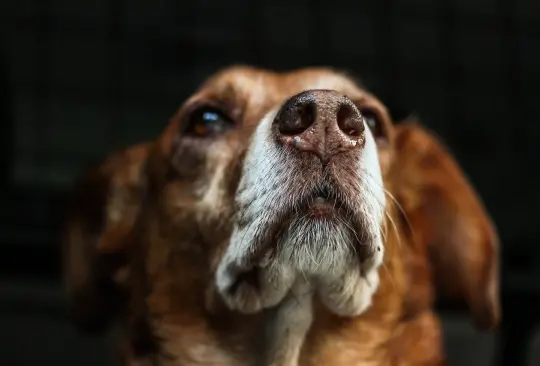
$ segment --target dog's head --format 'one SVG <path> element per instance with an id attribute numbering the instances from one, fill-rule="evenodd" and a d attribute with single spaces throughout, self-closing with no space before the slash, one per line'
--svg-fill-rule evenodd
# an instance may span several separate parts
<path id="1" fill-rule="evenodd" d="M 382 176 L 389 165 L 393 134 L 390 118 L 384 106 L 372 95 L 341 74 L 325 69 L 311 69 L 281 74 L 250 68 L 237 67 L 223 71 L 208 80 L 179 110 L 157 143 L 149 161 L 150 200 L 159 204 L 161 227 L 166 222 L 178 222 L 174 240 L 184 243 L 175 247 L 196 246 L 208 256 L 208 265 L 218 292 L 231 309 L 249 313 L 273 306 L 280 302 L 298 275 L 313 279 L 323 303 L 339 314 L 356 315 L 367 307 L 378 283 L 377 267 L 381 264 L 384 251 L 382 236 L 386 201 Z"/>
<path id="2" fill-rule="evenodd" d="M 116 153 L 97 166 L 85 172 L 76 181 L 63 239 L 63 260 L 65 285 L 69 296 L 71 314 L 77 326 L 84 331 L 97 332 L 104 330 L 118 313 L 124 309 L 125 295 L 125 287 L 127 279 L 126 251 L 130 246 L 130 233 L 138 214 L 141 183 L 141 169 L 146 158 L 148 145 L 142 144 Z"/>
<path id="3" fill-rule="evenodd" d="M 400 199 L 415 231 L 426 233 L 422 238 L 445 256 L 439 267 L 447 271 L 460 269 L 465 272 L 454 277 L 474 309 L 496 309 L 496 237 L 478 199 L 449 155 L 423 130 L 395 128 L 385 107 L 378 99 L 345 75 L 326 69 L 307 69 L 280 74 L 248 67 L 236 67 L 222 71 L 207 80 L 196 93 L 183 104 L 155 145 L 149 159 L 147 200 L 152 204 L 145 210 L 160 221 L 147 230 L 150 255 L 145 259 L 149 278 L 177 261 L 175 282 L 204 279 L 207 286 L 215 287 L 229 309 L 250 313 L 279 304 L 298 275 L 312 280 L 322 302 L 336 314 L 357 316 L 367 308 L 378 285 L 378 268 L 382 261 L 385 247 L 386 209 L 390 203 L 385 188 Z M 414 150 L 420 133 L 431 148 Z M 496 312 L 488 312 L 488 318 L 494 320 Z M 191 286 L 189 291 L 199 291 L 201 287 Z"/>

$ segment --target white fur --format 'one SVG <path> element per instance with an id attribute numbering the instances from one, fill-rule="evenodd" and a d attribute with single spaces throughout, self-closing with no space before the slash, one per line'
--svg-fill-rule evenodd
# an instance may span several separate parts
<path id="1" fill-rule="evenodd" d="M 299 359 L 301 347 L 312 323 L 312 297 L 313 293 L 312 286 L 304 278 L 299 277 L 293 285 L 290 292 L 278 306 L 270 312 L 267 324 L 267 340 L 261 364 L 267 366 L 297 366 Z"/>
<path id="2" fill-rule="evenodd" d="M 293 189 L 299 180 L 305 181 L 295 164 L 288 164 L 290 158 L 285 149 L 272 138 L 271 126 L 276 113 L 275 109 L 261 121 L 254 134 L 247 153 L 236 199 L 238 215 L 228 248 L 217 270 L 216 279 L 218 289 L 229 306 L 234 309 L 246 312 L 252 312 L 278 304 L 288 292 L 298 274 L 316 283 L 318 292 L 323 302 L 333 311 L 341 315 L 355 316 L 366 310 L 370 306 L 372 296 L 378 286 L 378 268 L 382 262 L 383 250 L 381 231 L 385 209 L 385 196 L 375 141 L 367 125 L 365 127 L 365 143 L 357 158 L 357 173 L 359 177 L 354 188 L 358 195 L 354 197 L 340 197 L 362 217 L 363 233 L 354 233 L 346 223 L 319 220 L 315 221 L 300 217 L 294 218 L 275 246 L 276 253 L 269 259 L 256 264 L 250 262 L 252 252 L 278 218 L 278 213 L 293 206 L 303 192 Z M 254 266 L 259 267 L 259 289 L 241 283 L 233 294 L 230 290 L 237 280 L 239 274 L 249 270 Z M 354 240 L 359 234 L 361 243 L 373 249 L 370 257 L 361 264 L 355 254 Z"/>
<path id="3" fill-rule="evenodd" d="M 247 269 L 245 261 L 253 247 L 253 243 L 261 228 L 266 227 L 276 216 L 277 208 L 281 203 L 280 196 L 283 191 L 267 189 L 275 185 L 284 184 L 282 185 L 292 184 L 290 170 L 284 176 L 275 174 L 275 166 L 284 160 L 284 154 L 277 147 L 270 137 L 270 127 L 276 113 L 275 110 L 267 115 L 259 125 L 255 133 L 245 160 L 243 173 L 239 188 L 243 193 L 237 195 L 236 199 L 241 205 L 245 202 L 252 202 L 249 208 L 241 213 L 248 218 L 249 224 L 243 227 L 235 226 L 230 242 L 224 257 L 219 265 L 216 278 L 218 290 L 224 294 L 224 298 L 231 308 L 248 312 L 257 311 L 264 307 L 274 306 L 281 301 L 294 281 L 295 273 L 294 269 L 286 264 L 282 266 L 274 264 L 275 270 L 261 272 L 261 279 L 263 298 L 254 293 L 249 292 L 250 300 L 245 299 L 246 294 L 241 290 L 232 298 L 227 295 L 228 290 L 235 282 L 240 271 Z"/>

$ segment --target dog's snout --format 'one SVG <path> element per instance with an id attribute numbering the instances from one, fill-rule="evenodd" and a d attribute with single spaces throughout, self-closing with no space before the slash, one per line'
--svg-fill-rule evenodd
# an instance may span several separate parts
<path id="1" fill-rule="evenodd" d="M 328 162 L 332 157 L 342 152 L 351 150 L 361 145 L 364 132 L 364 123 L 360 112 L 351 100 L 335 91 L 327 90 L 310 90 L 296 95 L 287 100 L 277 114 L 274 123 L 278 140 L 285 145 L 289 145 L 300 151 L 314 154 L 324 163 Z"/>

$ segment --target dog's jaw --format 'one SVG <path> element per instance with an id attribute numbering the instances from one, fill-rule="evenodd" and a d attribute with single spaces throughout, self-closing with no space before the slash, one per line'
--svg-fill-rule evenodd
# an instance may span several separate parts
<path id="1" fill-rule="evenodd" d="M 378 286 L 378 268 L 382 262 L 384 250 L 381 237 L 385 208 L 385 197 L 375 141 L 366 125 L 364 147 L 355 158 L 349 176 L 336 183 L 348 191 L 340 193 L 340 198 L 351 210 L 359 227 L 355 227 L 343 220 L 315 220 L 297 213 L 298 205 L 314 188 L 316 183 L 302 164 L 292 163 L 289 153 L 277 144 L 272 133 L 272 124 L 278 109 L 269 113 L 259 124 L 252 138 L 244 163 L 242 176 L 236 195 L 237 212 L 229 245 L 217 269 L 216 280 L 218 290 L 230 308 L 248 313 L 274 306 L 284 298 L 298 275 L 306 277 L 316 285 L 316 290 L 324 304 L 337 315 L 350 316 L 359 315 L 369 307 L 372 297 Z M 247 272 L 255 282 L 242 279 Z M 357 251 L 362 251 L 361 259 Z"/>

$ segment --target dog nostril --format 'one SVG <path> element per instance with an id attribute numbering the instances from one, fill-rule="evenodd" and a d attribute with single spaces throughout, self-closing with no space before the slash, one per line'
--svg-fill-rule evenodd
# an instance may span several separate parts
<path id="1" fill-rule="evenodd" d="M 280 134 L 288 135 L 299 135 L 313 125 L 316 117 L 316 109 L 314 103 L 309 102 L 298 105 L 292 106 L 280 116 L 279 127 Z"/>
<path id="2" fill-rule="evenodd" d="M 342 104 L 339 109 L 337 115 L 337 122 L 339 127 L 343 132 L 349 136 L 354 137 L 360 137 L 364 130 L 364 125 L 361 116 L 359 112 L 355 107 L 348 104 Z"/>

